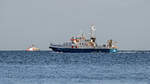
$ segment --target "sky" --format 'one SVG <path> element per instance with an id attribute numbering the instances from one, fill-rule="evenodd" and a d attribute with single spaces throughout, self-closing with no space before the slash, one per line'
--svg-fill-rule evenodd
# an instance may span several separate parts
<path id="1" fill-rule="evenodd" d="M 71 37 L 80 33 L 81 32 L 89 32 L 89 26 L 93 23 L 96 27 L 96 35 L 98 44 L 104 44 L 108 39 L 112 39 L 118 42 L 119 49 L 150 50 L 150 11 L 150 0 L 0 0 L 0 50 L 23 50 L 27 48 L 31 45 L 34 44 L 42 50 L 48 50 L 49 44 L 52 43 L 61 43 L 67 41 L 69 41 Z"/>

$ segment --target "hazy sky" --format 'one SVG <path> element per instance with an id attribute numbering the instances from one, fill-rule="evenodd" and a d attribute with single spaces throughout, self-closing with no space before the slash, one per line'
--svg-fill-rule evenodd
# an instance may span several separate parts
<path id="1" fill-rule="evenodd" d="M 34 44 L 41 49 L 48 49 L 50 42 L 58 42 L 62 41 L 62 42 L 70 40 L 71 36 L 77 34 L 82 31 L 88 32 L 90 24 L 95 24 L 97 30 L 96 32 L 97 40 L 98 44 L 102 44 L 106 42 L 107 39 L 113 39 L 119 42 L 118 45 L 121 49 L 150 49 L 150 0 L 0 0 L 0 50 L 7 49 L 25 49 L 32 44 Z"/>

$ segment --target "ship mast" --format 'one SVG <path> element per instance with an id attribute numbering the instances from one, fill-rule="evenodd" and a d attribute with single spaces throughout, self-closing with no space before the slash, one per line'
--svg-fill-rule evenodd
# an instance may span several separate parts
<path id="1" fill-rule="evenodd" d="M 95 38 L 95 29 L 96 31 L 95 25 L 91 25 L 90 29 L 90 33 L 91 37 L 90 35 L 91 38 Z"/>
<path id="2" fill-rule="evenodd" d="M 95 33 L 96 29 L 94 25 L 91 25 L 90 29 L 90 33 L 91 37 L 90 35 L 91 42 L 94 42 L 94 44 L 96 40 Z"/>

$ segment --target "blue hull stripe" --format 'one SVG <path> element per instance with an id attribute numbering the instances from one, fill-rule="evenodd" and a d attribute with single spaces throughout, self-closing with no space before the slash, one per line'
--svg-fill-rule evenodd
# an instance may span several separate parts
<path id="1" fill-rule="evenodd" d="M 81 49 L 77 48 L 60 48 L 54 47 L 50 47 L 53 51 L 58 52 L 64 52 L 77 53 L 84 53 L 97 52 L 109 53 L 114 51 L 114 49 L 83 49 L 79 48 Z M 116 51 L 116 50 L 115 49 L 115 51 Z"/>

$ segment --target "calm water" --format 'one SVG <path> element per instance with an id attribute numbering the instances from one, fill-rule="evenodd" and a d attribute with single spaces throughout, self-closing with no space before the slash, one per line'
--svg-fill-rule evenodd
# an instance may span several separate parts
<path id="1" fill-rule="evenodd" d="M 0 84 L 150 84 L 150 53 L 114 53 L 110 54 L 94 53 L 56 53 L 48 51 L 35 52 L 15 51 L 0 51 Z"/>

